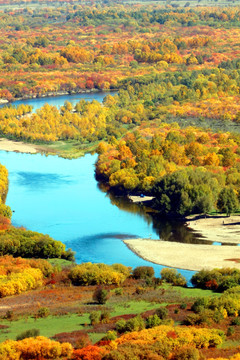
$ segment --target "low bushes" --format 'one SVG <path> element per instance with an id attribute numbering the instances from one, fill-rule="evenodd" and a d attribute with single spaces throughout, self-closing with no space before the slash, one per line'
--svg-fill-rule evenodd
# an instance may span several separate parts
<path id="1" fill-rule="evenodd" d="M 128 268 L 122 265 L 118 264 L 111 265 L 101 264 L 84 263 L 80 265 L 75 266 L 70 272 L 69 277 L 74 285 L 91 285 L 110 284 L 114 284 L 118 285 L 122 283 L 129 275 L 130 277 L 130 272 Z"/>
<path id="2" fill-rule="evenodd" d="M 53 267 L 45 260 L 41 259 L 37 260 L 31 259 L 15 258 L 9 255 L 0 258 L 0 297 L 3 297 L 18 294 L 31 289 L 35 289 L 37 287 L 42 285 L 44 277 L 50 276 L 53 272 Z"/>
<path id="3" fill-rule="evenodd" d="M 74 258 L 73 253 L 70 249 L 66 251 L 64 244 L 51 238 L 50 236 L 41 234 L 36 232 L 26 230 L 21 228 L 16 228 L 12 227 L 6 231 L 1 233 L 0 256 L 7 255 L 7 254 L 12 255 L 15 257 L 34 258 L 67 258 L 65 259 Z"/>
<path id="4" fill-rule="evenodd" d="M 23 292 L 28 290 L 33 289 L 41 285 L 42 285 L 43 275 L 41 271 L 42 270 L 37 269 L 29 268 L 20 273 L 13 273 L 9 275 L 4 276 L 0 276 L 0 297 L 3 297 L 22 293 Z"/>
<path id="5" fill-rule="evenodd" d="M 217 322 L 224 318 L 228 316 L 238 316 L 240 313 L 240 293 L 229 292 L 231 293 L 226 292 L 219 297 L 209 298 L 211 299 L 201 298 L 197 299 L 193 304 L 191 309 L 202 317 L 204 313 L 208 312 L 207 318 L 212 319 Z"/>
<path id="6" fill-rule="evenodd" d="M 99 287 L 94 291 L 93 295 L 93 299 L 96 303 L 101 304 L 105 304 L 108 298 L 109 293 L 108 292 L 106 289 L 101 289 L 103 288 Z"/>
<path id="7" fill-rule="evenodd" d="M 132 332 L 139 331 L 145 328 L 145 322 L 143 318 L 139 315 L 137 316 L 135 316 L 135 317 L 128 320 L 120 319 L 116 324 L 116 329 L 118 333 Z"/>
<path id="8" fill-rule="evenodd" d="M 73 353 L 72 359 L 75 360 L 102 360 L 103 356 L 108 352 L 106 350 L 100 347 L 92 345 L 90 345 L 82 349 L 74 350 Z"/>
<path id="9" fill-rule="evenodd" d="M 29 329 L 31 330 L 27 330 L 18 335 L 16 338 L 17 341 L 25 339 L 25 338 L 36 337 L 40 335 L 40 333 L 39 329 Z"/>
<path id="10" fill-rule="evenodd" d="M 232 268 L 222 268 L 224 269 L 202 270 L 193 275 L 191 279 L 192 284 L 198 288 L 215 290 L 219 292 L 223 292 L 228 289 L 232 288 L 240 284 L 240 270 Z"/>
<path id="11" fill-rule="evenodd" d="M 199 356 L 198 349 L 202 348 L 215 347 L 223 343 L 224 335 L 222 331 L 214 329 L 209 329 L 183 328 L 175 326 L 162 325 L 151 329 L 145 329 L 141 331 L 128 333 L 113 341 L 112 348 L 113 350 L 103 357 L 104 360 L 132 359 L 136 360 L 145 359 L 150 359 L 150 354 L 156 359 L 169 358 L 170 354 L 173 359 L 190 359 L 198 360 Z"/>
<path id="12" fill-rule="evenodd" d="M 154 276 L 154 271 L 153 267 L 147 266 L 138 266 L 140 267 L 136 267 L 133 271 L 133 278 L 138 279 L 146 279 L 153 278 Z"/>
<path id="13" fill-rule="evenodd" d="M 89 316 L 90 321 L 91 325 L 95 325 L 100 323 L 105 324 L 109 322 L 110 318 L 110 312 L 106 310 L 102 310 L 104 311 L 92 311 Z"/>
<path id="14" fill-rule="evenodd" d="M 17 360 L 38 359 L 42 358 L 47 359 L 71 359 L 72 354 L 73 350 L 71 345 L 68 343 L 60 343 L 49 339 L 44 337 L 39 336 L 35 338 L 26 338 L 23 340 L 18 341 L 8 340 L 0 344 L 0 360 Z"/>
<path id="15" fill-rule="evenodd" d="M 178 273 L 176 269 L 167 268 L 163 268 L 160 273 L 161 277 L 161 279 L 166 281 L 167 282 L 177 286 L 185 286 L 187 282 L 185 278 L 179 273 Z"/>

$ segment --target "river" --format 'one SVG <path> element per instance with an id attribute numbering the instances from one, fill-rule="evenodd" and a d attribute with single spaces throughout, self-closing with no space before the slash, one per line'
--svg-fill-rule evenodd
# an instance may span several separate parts
<path id="1" fill-rule="evenodd" d="M 12 105 L 17 106 L 21 104 L 27 104 L 32 106 L 33 108 L 33 112 L 35 112 L 38 108 L 42 107 L 46 102 L 50 105 L 58 107 L 63 106 L 65 101 L 69 101 L 70 102 L 75 106 L 77 102 L 78 102 L 82 99 L 89 101 L 96 100 L 100 102 L 102 102 L 105 96 L 109 94 L 113 95 L 117 93 L 115 91 L 111 92 L 110 91 L 108 92 L 97 92 L 81 93 L 72 95 L 68 95 L 56 96 L 28 99 L 18 100 L 13 102 Z M 9 104 L 1 104 L 0 107 L 2 107 L 7 105 Z"/>
<path id="2" fill-rule="evenodd" d="M 142 265 L 154 266 L 156 276 L 158 276 L 163 266 L 153 264 L 142 259 L 129 250 L 121 240 L 125 238 L 148 238 L 172 241 L 174 240 L 194 242 L 194 236 L 181 224 L 162 221 L 147 214 L 144 209 L 123 199 L 115 197 L 104 192 L 94 178 L 94 165 L 98 156 L 88 154 L 81 158 L 69 160 L 57 157 L 38 154 L 34 155 L 0 151 L 0 163 L 6 166 L 9 172 L 9 190 L 6 203 L 11 206 L 13 211 L 12 223 L 16 226 L 23 226 L 29 229 L 47 234 L 62 242 L 76 252 L 76 263 L 86 262 L 121 263 L 125 265 L 134 267 Z M 72 96 L 53 97 L 54 105 L 59 106 L 63 105 L 64 101 L 76 101 L 76 97 L 91 99 L 95 98 L 99 100 L 104 97 L 103 93 L 81 94 L 71 97 Z M 43 99 L 32 99 L 27 101 L 36 109 Z M 189 280 L 194 272 L 183 270 L 179 271 Z M 46 101 L 50 103 L 49 99 L 44 99 Z"/>

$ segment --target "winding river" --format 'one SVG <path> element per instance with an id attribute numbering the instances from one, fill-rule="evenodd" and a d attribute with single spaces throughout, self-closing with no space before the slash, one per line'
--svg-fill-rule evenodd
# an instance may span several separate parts
<path id="1" fill-rule="evenodd" d="M 154 266 L 156 276 L 158 276 L 162 266 L 153 264 L 142 259 L 129 250 L 121 240 L 125 238 L 136 238 L 140 237 L 172 241 L 174 240 L 194 242 L 194 236 L 181 224 L 162 221 L 146 213 L 145 209 L 120 198 L 105 193 L 95 180 L 94 173 L 94 166 L 97 156 L 88 154 L 81 158 L 69 160 L 57 157 L 38 154 L 31 155 L 12 152 L 0 151 L 0 163 L 6 166 L 9 172 L 9 190 L 6 203 L 14 210 L 12 221 L 15 226 L 23 226 L 29 229 L 47 234 L 61 241 L 76 252 L 76 259 L 78 263 L 89 261 L 94 262 L 103 262 L 108 264 L 119 263 L 134 267 L 142 265 Z M 35 110 L 46 102 L 59 106 L 63 105 L 66 100 L 74 102 L 82 98 L 92 100 L 93 98 L 102 101 L 105 93 L 93 93 L 91 94 L 80 94 L 73 96 L 65 96 L 48 99 L 34 99 L 25 101 L 33 106 Z M 193 273 L 192 271 L 180 270 L 183 275 L 189 280 Z"/>

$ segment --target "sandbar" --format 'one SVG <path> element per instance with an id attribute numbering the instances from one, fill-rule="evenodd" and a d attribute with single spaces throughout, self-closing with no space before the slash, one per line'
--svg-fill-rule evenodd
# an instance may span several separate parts
<path id="1" fill-rule="evenodd" d="M 230 217 L 219 215 L 214 216 L 210 216 L 202 217 L 196 216 L 187 218 L 187 226 L 195 232 L 199 234 L 204 238 L 209 241 L 217 242 L 221 243 L 238 244 L 240 243 L 240 216 L 238 215 L 230 216 Z"/>
<path id="2" fill-rule="evenodd" d="M 146 260 L 157 264 L 177 268 L 198 271 L 204 269 L 210 269 L 228 267 L 232 267 L 240 269 L 240 263 L 237 262 L 240 257 L 240 247 L 233 245 L 234 246 L 226 245 L 222 246 L 216 245 L 189 244 L 173 242 L 168 242 L 159 240 L 141 239 L 128 239 L 123 242 L 136 254 Z"/>
<path id="3" fill-rule="evenodd" d="M 19 152 L 24 153 L 29 153 L 34 154 L 32 153 L 37 153 L 39 150 L 37 145 L 29 144 L 24 143 L 20 141 L 14 141 L 3 138 L 0 138 L 0 150 L 11 151 Z"/>

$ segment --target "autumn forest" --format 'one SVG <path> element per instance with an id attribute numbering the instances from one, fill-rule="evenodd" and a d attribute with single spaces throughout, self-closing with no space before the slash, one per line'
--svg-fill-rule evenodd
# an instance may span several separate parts
<path id="1" fill-rule="evenodd" d="M 184 220 L 190 215 L 223 214 L 228 216 L 240 212 L 240 7 L 233 1 L 197 2 L 163 1 L 101 1 L 95 0 L 38 1 L 1 0 L 0 6 L 0 138 L 37 145 L 42 153 L 73 159 L 88 152 L 96 153 L 95 178 L 107 192 L 120 196 L 135 195 L 152 197 L 151 210 L 160 217 Z M 9 183 L 7 167 L 0 164 L 0 360 L 45 359 L 99 360 L 175 360 L 240 359 L 240 270 L 233 266 L 240 259 L 231 259 L 233 267 L 198 271 L 191 278 L 190 284 L 175 268 L 164 268 L 157 275 L 151 266 L 132 267 L 119 264 L 87 263 L 75 264 L 75 253 L 63 243 L 47 235 L 11 225 L 12 211 L 6 201 Z M 103 102 L 80 100 L 75 106 L 68 100 L 59 108 L 47 103 L 48 96 L 107 91 Z M 46 97 L 46 105 L 35 111 L 27 104 L 15 105 L 13 101 Z"/>

